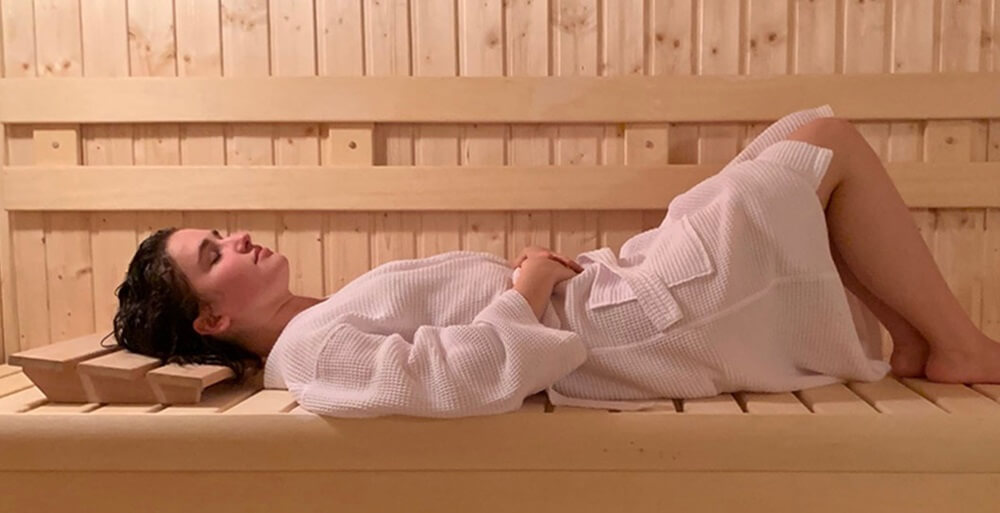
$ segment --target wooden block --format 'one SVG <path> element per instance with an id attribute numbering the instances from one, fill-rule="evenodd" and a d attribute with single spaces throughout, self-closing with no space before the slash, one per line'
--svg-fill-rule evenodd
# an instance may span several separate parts
<path id="1" fill-rule="evenodd" d="M 261 390 L 261 379 L 255 377 L 243 384 L 232 382 L 221 383 L 205 390 L 203 397 L 198 404 L 174 406 L 168 406 L 156 414 L 161 415 L 196 414 L 210 414 L 224 412 L 234 407 Z"/>
<path id="2" fill-rule="evenodd" d="M 33 136 L 33 146 L 36 165 L 56 164 L 63 165 L 76 165 L 80 163 L 79 129 L 77 125 L 67 125 L 63 126 L 39 126 L 34 129 Z"/>
<path id="3" fill-rule="evenodd" d="M 89 402 L 76 366 L 82 361 L 120 350 L 117 346 L 105 347 L 101 345 L 102 334 L 91 334 L 61 342 L 16 353 L 10 356 L 9 363 L 23 367 L 24 372 L 42 391 L 51 402 Z"/>
<path id="4" fill-rule="evenodd" d="M 149 371 L 146 376 L 153 389 L 157 401 L 163 404 L 191 404 L 198 403 L 201 399 L 202 391 L 209 386 L 234 376 L 233 371 L 226 366 L 216 365 L 188 365 L 170 364 Z"/>
<path id="5" fill-rule="evenodd" d="M 329 162 L 338 165 L 370 165 L 373 161 L 373 144 L 372 137 L 374 124 L 330 124 L 328 130 Z"/>
<path id="6" fill-rule="evenodd" d="M 160 359 L 126 351 L 117 351 L 110 354 L 82 362 L 77 366 L 89 401 L 100 403 L 156 403 L 156 397 L 150 384 L 146 377 L 147 372 L 161 366 Z"/>

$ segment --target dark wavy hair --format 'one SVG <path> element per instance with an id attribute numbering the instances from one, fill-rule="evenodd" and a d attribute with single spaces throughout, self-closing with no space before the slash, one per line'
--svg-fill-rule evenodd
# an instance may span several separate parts
<path id="1" fill-rule="evenodd" d="M 115 291 L 120 306 L 114 317 L 112 333 L 120 346 L 131 352 L 159 358 L 162 364 L 213 364 L 226 366 L 233 370 L 236 382 L 243 383 L 249 376 L 249 370 L 263 368 L 263 360 L 260 356 L 233 342 L 198 333 L 192 326 L 199 313 L 199 305 L 207 302 L 196 293 L 186 277 L 166 251 L 167 240 L 178 228 L 170 227 L 155 232 L 140 244 L 130 263 L 125 279 Z"/>

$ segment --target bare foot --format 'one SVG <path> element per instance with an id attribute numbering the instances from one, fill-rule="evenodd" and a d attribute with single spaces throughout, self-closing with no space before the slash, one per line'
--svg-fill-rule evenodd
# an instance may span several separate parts
<path id="1" fill-rule="evenodd" d="M 926 366 L 926 374 L 929 381 L 948 383 L 1000 383 L 1000 344 L 984 336 L 982 343 L 971 350 L 965 351 L 943 351 L 931 350 Z"/>
<path id="2" fill-rule="evenodd" d="M 926 342 L 906 341 L 893 339 L 893 350 L 890 360 L 892 374 L 899 377 L 923 377 L 925 373 L 925 369 L 930 353 L 930 347 Z"/>

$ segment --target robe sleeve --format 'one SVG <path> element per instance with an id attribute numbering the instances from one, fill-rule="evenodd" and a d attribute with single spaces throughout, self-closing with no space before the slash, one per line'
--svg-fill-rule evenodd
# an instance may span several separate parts
<path id="1" fill-rule="evenodd" d="M 587 359 L 587 349 L 577 333 L 549 327 L 539 322 L 526 299 L 513 288 L 497 297 L 468 324 L 447 326 L 420 326 L 410 341 L 397 333 L 389 335 L 366 333 L 351 321 L 338 322 L 330 331 L 317 359 L 314 378 L 298 391 L 300 405 L 308 411 L 321 415 L 357 418 L 400 415 L 441 418 L 498 414 L 518 410 L 525 398 L 547 388 L 582 364 Z"/>

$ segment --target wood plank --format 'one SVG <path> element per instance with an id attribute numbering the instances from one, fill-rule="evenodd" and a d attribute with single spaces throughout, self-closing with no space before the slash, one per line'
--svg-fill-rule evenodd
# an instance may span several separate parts
<path id="1" fill-rule="evenodd" d="M 233 372 L 229 367 L 221 365 L 199 364 L 168 364 L 149 371 L 146 375 L 151 381 L 170 386 L 204 388 L 234 376 Z"/>
<path id="2" fill-rule="evenodd" d="M 458 4 L 459 10 L 459 74 L 465 76 L 503 76 L 505 55 L 503 42 L 504 6 L 502 0 L 460 0 Z M 507 255 L 507 234 L 510 221 L 509 213 L 500 211 L 488 212 L 466 212 L 462 235 L 462 247 L 467 250 L 486 252 L 502 257 Z M 495 165 L 502 166 L 505 162 L 505 144 L 511 127 L 501 124 L 473 124 L 465 126 L 461 144 L 460 161 L 462 165 Z"/>
<path id="3" fill-rule="evenodd" d="M 26 411 L 25 414 L 36 415 L 71 415 L 88 413 L 100 407 L 100 403 L 60 403 L 48 402 L 44 404 Z"/>
<path id="4" fill-rule="evenodd" d="M 32 387 L 20 391 L 0 398 L 0 414 L 7 413 L 19 413 L 30 409 L 47 402 L 46 396 L 36 387 Z"/>
<path id="5" fill-rule="evenodd" d="M 890 374 L 878 382 L 849 382 L 845 385 L 874 407 L 881 413 L 892 414 L 925 414 L 938 415 L 945 414 L 945 411 L 912 390 L 902 383 L 894 376 Z"/>
<path id="6" fill-rule="evenodd" d="M 187 78 L 194 77 L 218 77 L 222 75 L 222 67 L 220 15 L 220 2 L 205 3 L 199 0 L 174 0 L 175 29 L 178 58 L 178 76 Z M 197 124 L 184 124 L 180 126 L 181 165 L 224 165 L 226 161 L 224 126 L 220 123 L 201 123 Z M 228 211 L 184 211 L 182 217 L 182 226 L 207 230 L 215 229 L 227 236 L 232 234 L 231 221 L 232 213 Z"/>
<path id="7" fill-rule="evenodd" d="M 164 408 L 166 405 L 156 404 L 104 404 L 99 407 L 89 412 L 88 415 L 129 415 L 154 413 Z"/>
<path id="8" fill-rule="evenodd" d="M 829 385 L 800 390 L 795 393 L 800 399 L 812 412 L 817 414 L 850 415 L 876 415 L 879 411 L 866 402 L 842 382 Z"/>
<path id="9" fill-rule="evenodd" d="M 22 372 L 21 367 L 13 365 L 0 364 L 0 378 L 5 377 Z"/>
<path id="10" fill-rule="evenodd" d="M 24 351 L 11 355 L 9 360 L 11 364 L 21 366 L 31 366 L 48 370 L 59 371 L 74 366 L 80 362 L 120 350 L 114 346 L 106 347 L 102 344 L 103 334 L 94 333 Z"/>
<path id="11" fill-rule="evenodd" d="M 373 79 L 380 80 L 384 77 L 409 77 L 413 69 L 412 56 L 411 27 L 412 5 L 405 0 L 380 1 L 376 0 L 366 0 L 363 8 L 365 25 L 366 80 Z M 374 212 L 370 242 L 370 262 L 373 267 L 395 260 L 416 258 L 416 237 L 420 227 L 420 214 L 413 212 L 381 212 Z M 374 156 L 376 163 L 404 168 L 414 164 L 414 125 L 377 125 Z M 422 190 L 422 184 L 414 184 Z"/>
<path id="12" fill-rule="evenodd" d="M 685 414 L 734 415 L 739 415 L 745 412 L 733 394 L 721 394 L 713 397 L 690 399 L 681 399 L 682 411 Z"/>
<path id="13" fill-rule="evenodd" d="M 44 247 L 41 241 L 43 224 L 42 212 L 10 213 L 1 220 L 5 244 L 0 244 L 0 287 L 3 312 L 3 340 L 5 359 L 16 352 L 49 342 L 48 326 L 44 319 L 47 313 L 44 303 L 30 300 L 44 296 Z M 0 36 L 2 40 L 0 65 L 3 69 L 4 82 L 15 77 L 36 77 L 37 65 L 34 24 L 23 21 L 33 19 L 33 2 L 3 2 L 0 6 Z M 34 160 L 32 144 L 32 127 L 27 125 L 11 126 L 0 124 L 4 148 L 0 149 L 0 167 L 10 164 L 31 165 Z M 1 198 L 0 203 L 7 209 Z"/>
<path id="14" fill-rule="evenodd" d="M 202 78 L 180 81 L 152 78 L 119 79 L 66 77 L 57 81 L 14 78 L 0 82 L 0 122 L 12 123 L 303 122 L 447 122 L 535 123 L 688 122 L 758 122 L 817 105 L 831 104 L 838 115 L 851 119 L 913 120 L 1000 117 L 1000 101 L 994 93 L 998 72 L 948 72 L 844 75 L 732 76 L 625 76 L 609 82 L 598 77 L 541 77 L 537 76 L 481 77 L 309 77 L 255 78 L 246 77 Z M 615 102 L 594 102 L 591 98 L 616 98 Z"/>
<path id="15" fill-rule="evenodd" d="M 33 382 L 24 374 L 19 372 L 2 377 L 0 377 L 0 398 L 10 395 L 14 393 L 34 386 Z"/>
<path id="16" fill-rule="evenodd" d="M 742 408 L 749 414 L 766 414 L 799 415 L 811 413 L 809 409 L 791 392 L 781 393 L 756 393 L 742 392 L 733 394 L 740 403 Z"/>
<path id="17" fill-rule="evenodd" d="M 269 32 L 271 51 L 271 75 L 276 76 L 316 76 L 316 54 L 314 12 L 313 2 L 281 2 L 269 4 Z M 293 294 L 317 298 L 324 296 L 322 249 L 323 216 L 317 212 L 283 212 L 277 214 L 279 225 L 276 250 L 286 257 L 289 267 L 289 288 Z M 316 165 L 320 164 L 320 126 L 315 123 L 302 124 L 283 124 L 275 126 L 274 141 L 274 160 L 276 165 L 285 166 Z"/>
<path id="18" fill-rule="evenodd" d="M 493 513 L 526 510 L 584 513 L 612 511 L 648 512 L 661 511 L 666 497 L 678 510 L 691 513 L 805 511 L 820 513 L 881 511 L 872 505 L 873 497 L 898 506 L 900 511 L 927 513 L 942 511 L 990 513 L 997 500 L 996 474 L 891 473 L 701 472 L 577 472 L 570 470 L 522 472 L 374 472 L 358 471 L 332 472 L 292 472 L 272 469 L 258 472 L 192 472 L 181 470 L 141 473 L 123 471 L 102 473 L 72 472 L 37 472 L 8 474 L 0 484 L 0 490 L 12 511 L 33 511 L 38 509 L 65 510 L 82 503 L 106 512 L 133 511 L 148 507 L 149 497 L 156 496 L 158 512 L 179 513 L 202 510 L 224 513 L 244 512 L 264 503 L 276 510 L 319 512 L 334 509 L 390 511 L 403 502 L 414 511 L 440 511 L 442 497 L 447 497 L 449 510 Z M 110 480 L 122 487 L 113 494 L 103 489 Z M 572 490 L 554 500 L 552 490 Z M 40 499 L 37 490 L 59 490 Z M 163 486 L 187 492 L 163 494 Z"/>
<path id="19" fill-rule="evenodd" d="M 503 414 L 447 420 L 394 416 L 372 419 L 292 418 L 287 415 L 155 415 L 107 416 L 98 422 L 86 415 L 67 415 L 56 424 L 24 415 L 8 415 L 0 425 L 0 446 L 6 458 L 0 459 L 2 471 L 73 470 L 211 470 L 256 471 L 272 468 L 277 457 L 285 470 L 395 470 L 402 471 L 477 470 L 615 470 L 619 471 L 894 472 L 1000 472 L 1000 464 L 994 456 L 1000 441 L 995 426 L 978 415 L 927 415 L 919 417 L 895 415 L 672 415 L 669 420 L 653 413 L 590 415 L 583 423 L 577 415 Z M 446 449 L 430 451 L 426 447 L 441 447 L 441 440 L 449 440 Z"/>
<path id="20" fill-rule="evenodd" d="M 296 401 L 287 390 L 273 390 L 268 389 L 261 390 L 234 406 L 221 413 L 226 414 L 251 414 L 282 413 L 287 412 L 297 406 Z"/>
<path id="21" fill-rule="evenodd" d="M 261 389 L 260 385 L 255 383 L 241 385 L 232 382 L 228 383 L 221 383 L 206 389 L 202 394 L 200 402 L 192 405 L 170 405 L 155 413 L 159 415 L 204 415 L 224 412 L 245 400 Z"/>
<path id="22" fill-rule="evenodd" d="M 902 382 L 906 385 L 946 411 L 953 414 L 957 413 L 991 415 L 1000 415 L 1000 405 L 963 384 L 951 384 L 932 382 L 925 379 L 909 378 L 903 378 Z"/>
<path id="23" fill-rule="evenodd" d="M 236 208 L 256 211 L 289 210 L 536 210 L 664 209 L 671 199 L 719 171 L 721 164 L 620 166 L 586 165 L 553 166 L 536 161 L 503 166 L 340 166 L 335 169 L 313 166 L 276 167 L 198 166 L 87 166 L 86 171 L 59 166 L 36 170 L 24 165 L 3 168 L 3 198 L 8 210 L 92 211 L 97 210 L 221 210 Z M 1000 163 L 906 163 L 890 163 L 887 168 L 908 207 L 1000 207 Z M 223 187 L 237 179 L 244 185 L 238 189 Z M 55 187 L 65 183 L 75 183 L 72 190 Z M 422 191 L 418 196 L 411 193 L 417 186 Z M 542 232 L 539 243 L 549 240 Z"/>

